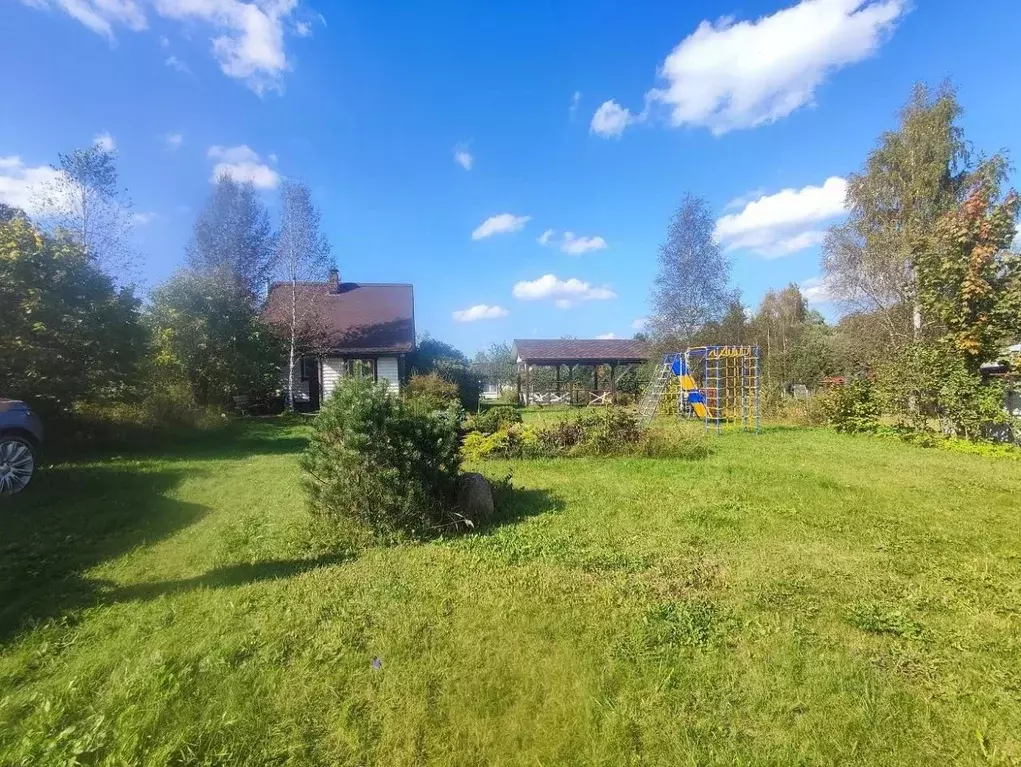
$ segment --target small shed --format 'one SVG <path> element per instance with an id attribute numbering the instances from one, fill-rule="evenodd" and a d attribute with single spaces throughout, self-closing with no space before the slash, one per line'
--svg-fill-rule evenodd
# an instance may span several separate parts
<path id="1" fill-rule="evenodd" d="M 618 378 L 626 371 L 650 359 L 650 352 L 645 342 L 629 339 L 515 339 L 513 349 L 518 368 L 517 386 L 520 403 L 542 405 L 563 404 L 603 405 L 612 403 L 616 400 Z M 593 384 L 591 389 L 578 389 L 573 382 L 573 371 L 578 366 L 592 367 Z M 533 386 L 533 370 L 537 367 L 550 367 L 556 369 L 553 385 Z M 599 370 L 604 366 L 609 368 L 609 378 L 600 387 Z M 560 371 L 566 366 L 568 371 L 568 386 L 565 392 Z"/>

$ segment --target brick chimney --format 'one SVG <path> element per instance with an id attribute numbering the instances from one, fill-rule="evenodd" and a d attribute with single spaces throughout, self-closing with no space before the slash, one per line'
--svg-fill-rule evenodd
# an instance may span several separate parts
<path id="1" fill-rule="evenodd" d="M 335 268 L 331 268 L 328 273 L 328 285 L 329 283 L 331 293 L 339 293 L 340 279 L 339 271 Z"/>

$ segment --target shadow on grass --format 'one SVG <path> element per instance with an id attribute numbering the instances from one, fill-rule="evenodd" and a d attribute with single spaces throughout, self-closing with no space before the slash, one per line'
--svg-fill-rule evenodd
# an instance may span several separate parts
<path id="1" fill-rule="evenodd" d="M 83 575 L 89 569 L 140 546 L 157 542 L 198 521 L 207 511 L 206 507 L 169 498 L 168 494 L 184 477 L 186 473 L 163 467 L 156 471 L 114 465 L 83 467 L 56 467 L 40 473 L 29 490 L 0 504 L 0 644 L 33 624 L 55 618 L 64 618 L 74 611 L 100 603 L 99 584 Z"/>
<path id="2" fill-rule="evenodd" d="M 184 579 L 137 584 L 105 591 L 103 595 L 103 602 L 144 601 L 199 589 L 229 588 L 278 579 L 285 579 L 320 568 L 343 563 L 355 557 L 352 553 L 338 553 L 307 559 L 283 560 L 270 560 L 217 567 L 199 576 Z"/>
<path id="3" fill-rule="evenodd" d="M 563 511 L 566 505 L 562 499 L 547 489 L 521 488 L 499 481 L 490 480 L 493 485 L 493 493 L 495 513 L 494 518 L 487 523 L 476 528 L 476 532 L 483 534 L 497 529 L 502 526 L 513 524 L 535 516 Z"/>
<path id="4" fill-rule="evenodd" d="M 297 416 L 280 416 L 256 418 L 239 418 L 226 422 L 223 426 L 209 430 L 138 430 L 119 439 L 79 442 L 72 439 L 52 441 L 46 446 L 44 456 L 47 461 L 74 462 L 114 457 L 156 458 L 170 460 L 222 460 L 241 459 L 256 455 L 298 454 L 307 446 L 311 419 Z"/>

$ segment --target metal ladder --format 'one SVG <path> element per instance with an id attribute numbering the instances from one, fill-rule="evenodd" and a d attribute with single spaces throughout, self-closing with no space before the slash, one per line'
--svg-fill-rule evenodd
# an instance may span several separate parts
<path id="1" fill-rule="evenodd" d="M 640 422 L 647 423 L 652 420 L 658 411 L 664 393 L 670 381 L 674 376 L 671 367 L 672 361 L 665 361 L 660 365 L 649 384 L 641 401 L 638 412 Z"/>

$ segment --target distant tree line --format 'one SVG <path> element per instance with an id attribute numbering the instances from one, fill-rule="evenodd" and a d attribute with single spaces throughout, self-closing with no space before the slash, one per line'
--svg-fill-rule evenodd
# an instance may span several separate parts
<path id="1" fill-rule="evenodd" d="M 1001 361 L 1019 371 L 1007 348 L 1021 341 L 1021 257 L 1010 248 L 1017 231 L 1019 200 L 1014 190 L 1003 191 L 1010 164 L 1005 154 L 976 155 L 958 122 L 962 111 L 953 88 L 945 85 L 934 91 L 918 85 L 900 114 L 898 129 L 882 134 L 859 172 L 849 177 L 846 221 L 831 228 L 822 249 L 823 286 L 845 312 L 834 326 L 808 306 L 797 284 L 766 294 L 756 311 L 748 312 L 729 282 L 730 266 L 713 236 L 713 218 L 705 201 L 689 194 L 675 214 L 660 252 L 660 273 L 653 290 L 650 341 L 657 350 L 674 350 L 707 343 L 759 345 L 762 357 L 763 387 L 767 400 L 776 400 L 795 382 L 814 388 L 829 376 L 862 381 L 855 391 L 875 401 L 873 406 L 915 429 L 937 428 L 976 437 L 993 425 L 1011 420 L 1002 406 L 1009 378 L 983 375 L 982 365 Z"/>
<path id="2" fill-rule="evenodd" d="M 187 421 L 192 413 L 207 408 L 227 408 L 236 394 L 265 395 L 281 386 L 281 360 L 291 367 L 303 350 L 295 335 L 296 327 L 307 327 L 309 307 L 294 305 L 290 320 L 272 327 L 262 321 L 261 304 L 270 278 L 292 285 L 304 279 L 325 279 L 329 263 L 329 245 L 320 230 L 320 217 L 306 184 L 291 180 L 282 185 L 279 227 L 273 226 L 266 208 L 252 184 L 221 175 L 196 219 L 183 267 L 153 289 L 145 302 L 131 283 L 130 204 L 119 188 L 115 152 L 98 145 L 59 156 L 54 183 L 41 191 L 43 199 L 36 221 L 11 206 L 0 206 L 0 341 L 0 394 L 26 399 L 52 417 L 66 416 L 82 405 L 133 404 L 153 417 Z"/>

